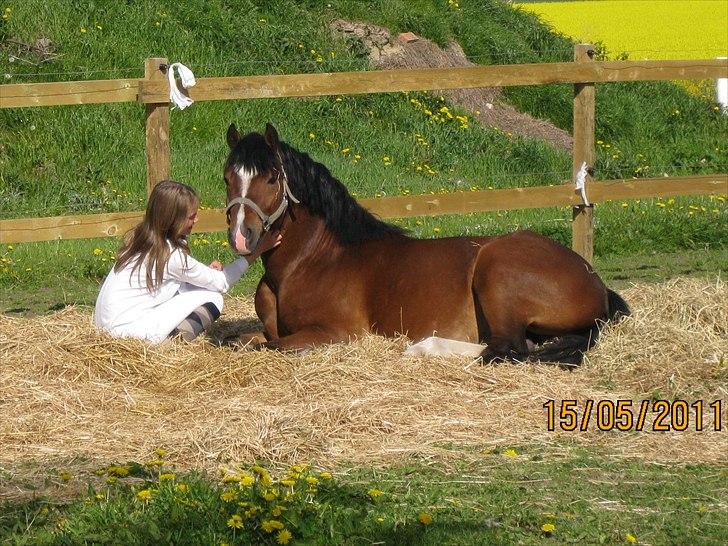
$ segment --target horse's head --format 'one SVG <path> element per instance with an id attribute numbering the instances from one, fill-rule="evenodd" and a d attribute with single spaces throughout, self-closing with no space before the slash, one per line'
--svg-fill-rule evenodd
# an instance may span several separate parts
<path id="1" fill-rule="evenodd" d="M 240 255 L 250 254 L 256 247 L 262 234 L 270 228 L 285 213 L 290 200 L 297 202 L 290 191 L 282 160 L 280 141 L 275 129 L 271 124 L 266 125 L 265 134 L 251 133 L 242 137 L 232 123 L 227 132 L 227 141 L 231 151 L 225 165 L 224 173 L 227 189 L 227 211 L 228 237 L 231 247 Z"/>

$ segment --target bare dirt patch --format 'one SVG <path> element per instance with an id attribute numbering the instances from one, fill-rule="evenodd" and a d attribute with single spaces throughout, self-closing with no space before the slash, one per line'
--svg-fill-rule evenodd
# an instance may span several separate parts
<path id="1" fill-rule="evenodd" d="M 456 43 L 451 43 L 444 49 L 428 39 L 417 36 L 411 33 L 405 33 L 393 38 L 388 30 L 368 23 L 337 20 L 332 23 L 332 30 L 354 47 L 360 47 L 369 52 L 369 59 L 374 67 L 385 70 L 392 69 L 441 68 L 477 66 L 468 60 L 461 47 Z M 514 135 L 545 140 L 562 149 L 570 150 L 573 142 L 571 135 L 548 121 L 536 119 L 515 109 L 503 99 L 500 88 L 467 89 L 434 91 L 470 112 L 483 126 L 496 128 Z"/>

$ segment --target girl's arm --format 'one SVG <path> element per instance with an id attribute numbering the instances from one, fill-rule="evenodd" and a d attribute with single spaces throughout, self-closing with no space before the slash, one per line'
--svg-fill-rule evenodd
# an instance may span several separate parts
<path id="1" fill-rule="evenodd" d="M 167 267 L 168 273 L 173 278 L 179 281 L 188 283 L 192 285 L 222 293 L 227 292 L 234 283 L 248 270 L 249 262 L 243 257 L 239 258 L 223 267 L 221 271 L 216 270 L 200 262 L 191 256 L 185 256 L 181 250 L 175 250 L 171 255 Z"/>
<path id="2" fill-rule="evenodd" d="M 251 263 L 261 254 L 279 245 L 282 239 L 278 232 L 268 232 L 263 236 L 258 247 L 252 254 L 240 257 L 223 267 L 221 271 L 200 262 L 191 256 L 186 256 L 179 250 L 173 251 L 168 262 L 167 269 L 172 278 L 203 288 L 223 293 L 227 292 L 247 271 Z"/>

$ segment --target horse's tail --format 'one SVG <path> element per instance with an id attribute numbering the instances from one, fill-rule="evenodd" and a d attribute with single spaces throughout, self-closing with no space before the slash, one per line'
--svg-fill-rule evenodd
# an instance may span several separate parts
<path id="1" fill-rule="evenodd" d="M 582 364 L 584 353 L 596 344 L 604 323 L 599 322 L 584 332 L 565 335 L 558 338 L 537 348 L 528 355 L 543 361 L 558 363 L 567 366 L 574 366 Z M 625 300 L 618 294 L 611 289 L 607 289 L 608 306 L 607 321 L 616 322 L 625 317 L 631 315 L 631 311 Z"/>
<path id="2" fill-rule="evenodd" d="M 625 300 L 621 296 L 611 289 L 607 289 L 608 303 L 608 315 L 607 320 L 617 322 L 622 318 L 631 315 L 631 310 Z"/>
<path id="3" fill-rule="evenodd" d="M 550 362 L 569 367 L 573 366 L 577 366 L 582 363 L 584 354 L 596 342 L 596 338 L 598 334 L 598 328 L 594 327 L 583 334 L 569 334 L 561 336 L 538 347 L 529 353 L 529 358 L 537 359 L 543 362 Z"/>

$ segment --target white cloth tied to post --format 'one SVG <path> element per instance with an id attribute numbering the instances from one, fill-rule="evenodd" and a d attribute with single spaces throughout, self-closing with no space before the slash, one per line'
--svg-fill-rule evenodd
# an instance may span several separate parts
<path id="1" fill-rule="evenodd" d="M 196 81 L 193 73 L 188 67 L 180 62 L 169 65 L 167 72 L 170 90 L 170 101 L 181 110 L 191 105 L 194 101 L 179 90 L 175 77 L 175 69 L 177 69 L 182 87 L 186 89 L 195 85 Z"/>
<path id="2" fill-rule="evenodd" d="M 586 177 L 588 173 L 587 165 L 585 161 L 583 161 L 580 168 L 577 173 L 575 183 L 575 189 L 579 191 L 581 195 L 584 205 L 589 206 L 589 202 L 587 198 L 585 185 L 586 181 Z"/>

